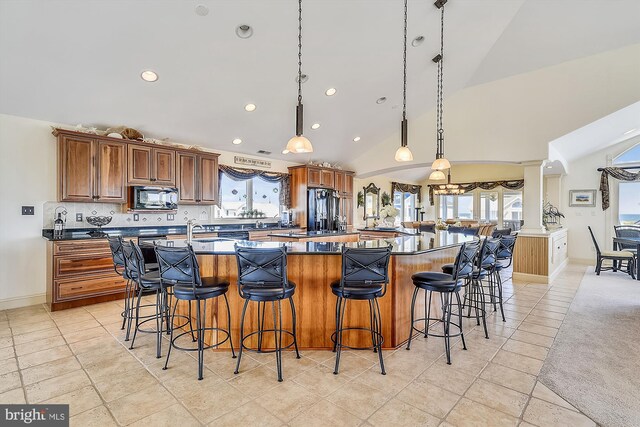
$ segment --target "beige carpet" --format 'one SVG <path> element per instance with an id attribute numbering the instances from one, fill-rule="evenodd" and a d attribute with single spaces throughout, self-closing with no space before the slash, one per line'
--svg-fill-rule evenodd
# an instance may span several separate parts
<path id="1" fill-rule="evenodd" d="M 589 267 L 543 366 L 539 379 L 544 384 L 599 424 L 606 426 L 640 426 L 640 283 L 621 273 L 604 272 L 598 277 L 593 272 L 593 267 Z"/>

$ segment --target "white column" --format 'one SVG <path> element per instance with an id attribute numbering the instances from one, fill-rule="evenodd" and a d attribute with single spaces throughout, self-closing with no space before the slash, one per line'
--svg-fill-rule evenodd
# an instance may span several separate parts
<path id="1" fill-rule="evenodd" d="M 524 164 L 524 178 L 523 201 L 523 215 L 524 225 L 520 233 L 541 234 L 545 232 L 542 222 L 543 194 L 543 161 L 536 162 L 529 162 Z"/>

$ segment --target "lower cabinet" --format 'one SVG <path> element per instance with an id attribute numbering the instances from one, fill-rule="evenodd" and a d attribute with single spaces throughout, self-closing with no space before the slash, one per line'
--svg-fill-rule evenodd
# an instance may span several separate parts
<path id="1" fill-rule="evenodd" d="M 107 240 L 95 240 L 65 241 L 56 242 L 52 241 L 47 242 L 47 287 L 46 298 L 51 311 L 74 307 L 123 298 L 123 294 L 126 281 L 114 271 L 111 254 Z"/>

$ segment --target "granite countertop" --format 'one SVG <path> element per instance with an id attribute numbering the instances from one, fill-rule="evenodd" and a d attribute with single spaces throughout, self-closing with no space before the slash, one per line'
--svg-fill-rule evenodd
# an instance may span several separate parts
<path id="1" fill-rule="evenodd" d="M 343 246 L 362 248 L 377 248 L 392 245 L 392 255 L 414 255 L 459 245 L 465 242 L 473 241 L 474 237 L 464 235 L 460 233 L 450 233 L 446 231 L 439 231 L 435 233 L 421 233 L 420 235 L 402 236 L 394 238 L 345 243 L 333 242 L 289 242 L 285 243 L 273 242 L 239 241 L 212 238 L 199 240 L 195 238 L 191 245 L 197 254 L 229 255 L 235 253 L 234 245 L 236 244 L 247 247 L 262 248 L 272 248 L 285 245 L 289 254 L 313 254 L 324 255 L 331 254 L 340 255 Z M 183 241 L 157 240 L 155 244 L 172 247 L 184 247 L 187 243 Z"/>
<path id="2" fill-rule="evenodd" d="M 338 236 L 359 234 L 359 231 L 309 231 L 305 232 L 288 232 L 272 233 L 268 236 L 278 237 L 293 238 L 308 238 L 334 236 Z"/>
<path id="3" fill-rule="evenodd" d="M 397 233 L 409 235 L 413 235 L 420 234 L 416 230 L 400 227 L 395 228 L 375 227 L 367 227 L 363 228 L 359 228 L 358 231 L 362 231 L 366 232 L 368 231 L 372 232 L 387 233 Z"/>
<path id="4" fill-rule="evenodd" d="M 175 226 L 141 227 L 105 227 L 101 230 L 110 236 L 120 236 L 124 238 L 145 237 L 157 237 L 186 234 L 187 230 L 186 225 L 179 225 Z M 198 229 L 194 230 L 194 236 L 204 233 L 224 232 L 228 232 L 282 230 L 298 229 L 298 226 L 288 227 L 282 227 L 275 223 L 269 224 L 265 227 L 257 228 L 251 224 L 244 224 L 202 225 L 204 229 Z M 92 235 L 87 233 L 98 230 L 95 228 L 78 228 L 74 229 L 65 229 L 61 237 L 54 237 L 53 229 L 42 229 L 42 236 L 48 240 L 75 240 L 98 239 L 104 238 L 104 235 Z"/>

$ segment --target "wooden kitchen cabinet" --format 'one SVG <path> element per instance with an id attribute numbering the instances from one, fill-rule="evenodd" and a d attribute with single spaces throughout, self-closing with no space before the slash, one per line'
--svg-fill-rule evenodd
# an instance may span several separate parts
<path id="1" fill-rule="evenodd" d="M 128 165 L 127 184 L 133 185 L 174 186 L 176 181 L 176 151 L 169 149 L 137 144 L 128 144 Z"/>
<path id="2" fill-rule="evenodd" d="M 341 196 L 349 195 L 353 195 L 353 173 L 344 171 L 334 171 L 335 180 L 335 184 L 334 188 L 339 192 Z"/>
<path id="3" fill-rule="evenodd" d="M 307 182 L 308 186 L 313 187 L 318 187 L 322 185 L 322 183 L 321 178 L 322 180 L 321 170 L 317 168 L 308 168 L 307 173 L 308 177 Z"/>
<path id="4" fill-rule="evenodd" d="M 107 239 L 89 239 L 74 241 L 47 241 L 47 287 L 46 298 L 51 311 L 63 309 L 123 298 L 126 281 L 114 271 L 112 258 Z"/>
<path id="5" fill-rule="evenodd" d="M 126 203 L 126 188 L 125 169 L 127 152 L 125 143 L 113 141 L 104 141 L 88 136 L 67 135 L 61 134 L 58 139 L 58 201 Z"/>
<path id="6" fill-rule="evenodd" d="M 340 200 L 340 215 L 346 217 L 347 226 L 353 226 L 353 196 L 343 196 Z"/>
<path id="7" fill-rule="evenodd" d="M 194 204 L 211 205 L 217 203 L 218 189 L 218 156 L 211 154 L 196 154 L 189 152 L 177 152 L 176 162 L 177 166 L 176 174 L 177 178 L 176 182 L 179 192 L 178 204 Z"/>
<path id="8" fill-rule="evenodd" d="M 324 187 L 330 188 L 334 188 L 335 184 L 335 178 L 334 171 L 332 170 L 322 169 L 321 172 L 321 186 Z"/>

